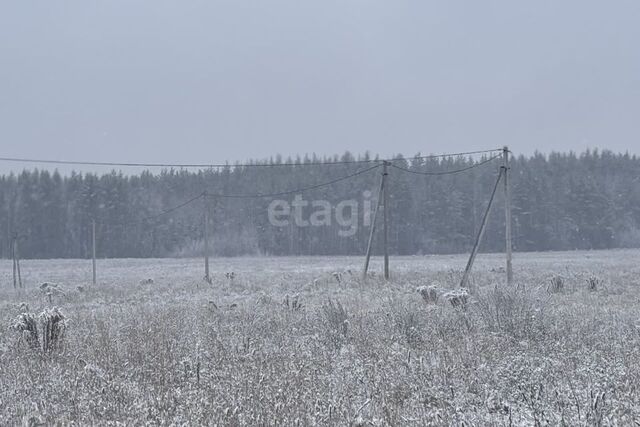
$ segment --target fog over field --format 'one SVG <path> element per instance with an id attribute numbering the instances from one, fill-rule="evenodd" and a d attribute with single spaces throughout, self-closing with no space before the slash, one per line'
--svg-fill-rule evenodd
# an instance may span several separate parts
<path id="1" fill-rule="evenodd" d="M 160 425 L 165 426 L 640 426 L 640 126 L 640 4 L 637 0 L 489 1 L 372 0 L 270 1 L 60 0 L 53 2 L 4 1 L 0 8 L 0 426 Z"/>
<path id="2" fill-rule="evenodd" d="M 157 175 L 79 174 L 68 176 L 46 171 L 24 171 L 18 175 L 0 176 L 0 233 L 0 257 L 10 257 L 12 236 L 18 233 L 21 258 L 75 258 L 92 256 L 92 222 L 96 221 L 96 249 L 98 258 L 197 256 L 204 252 L 203 214 L 206 210 L 211 238 L 210 252 L 218 256 L 273 255 L 360 255 L 366 252 L 374 211 L 377 204 L 383 166 L 381 159 L 349 153 L 328 158 L 275 158 L 271 161 L 236 167 L 209 168 L 203 171 L 169 170 Z M 595 249 L 640 247 L 640 158 L 608 151 L 512 157 L 510 165 L 512 244 L 516 251 Z M 500 150 L 481 154 L 436 158 L 394 157 L 386 182 L 390 220 L 388 238 L 389 252 L 395 255 L 470 253 L 503 163 Z M 505 198 L 501 180 L 481 247 L 482 251 L 497 252 L 505 250 Z M 382 252 L 382 225 L 375 230 L 374 252 Z"/>

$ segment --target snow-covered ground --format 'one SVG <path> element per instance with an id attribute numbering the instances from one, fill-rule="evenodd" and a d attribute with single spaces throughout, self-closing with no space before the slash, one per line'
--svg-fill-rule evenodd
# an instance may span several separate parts
<path id="1" fill-rule="evenodd" d="M 502 254 L 479 255 L 471 281 L 474 291 L 465 305 L 454 307 L 441 293 L 458 286 L 466 255 L 391 257 L 392 281 L 381 279 L 381 258 L 375 257 L 368 280 L 361 280 L 362 257 L 236 258 L 211 260 L 212 284 L 204 282 L 203 259 L 98 259 L 98 286 L 91 286 L 91 260 L 23 260 L 21 264 L 25 290 L 13 291 L 10 260 L 0 261 L 0 425 L 93 425 L 464 425 L 630 425 L 640 422 L 640 320 L 640 250 L 514 254 L 515 285 L 506 287 Z M 56 306 L 66 318 L 66 331 L 43 351 L 44 327 L 59 313 L 50 309 Z M 416 287 L 438 285 L 440 298 L 437 302 L 424 300 Z M 32 339 L 25 319 L 33 319 L 38 328 L 37 340 Z M 43 282 L 56 283 L 57 289 L 39 289 Z M 550 286 L 552 279 L 563 286 L 555 292 Z"/>
<path id="2" fill-rule="evenodd" d="M 543 274 L 561 274 L 568 271 L 579 272 L 606 272 L 611 269 L 640 272 L 640 250 L 627 250 L 514 253 L 514 268 L 516 280 L 519 272 L 527 272 L 534 268 Z M 227 272 L 272 275 L 287 273 L 306 277 L 329 272 L 350 270 L 354 272 L 362 272 L 364 257 L 260 257 L 214 258 L 210 260 L 211 276 L 223 276 Z M 204 260 L 200 258 L 186 259 L 165 258 L 161 259 L 97 259 L 98 283 L 121 285 L 151 278 L 157 281 L 181 282 L 200 280 L 204 275 Z M 92 279 L 92 263 L 90 259 L 57 259 L 53 260 L 21 260 L 22 279 L 27 289 L 46 281 L 69 285 L 89 285 Z M 464 270 L 468 255 L 443 255 L 390 257 L 391 274 L 423 273 L 430 274 Z M 504 254 L 481 254 L 477 257 L 474 271 L 480 275 L 494 271 L 498 280 L 504 264 Z M 0 288 L 12 287 L 12 260 L 0 260 Z M 382 272 L 381 256 L 372 258 L 370 271 Z"/>

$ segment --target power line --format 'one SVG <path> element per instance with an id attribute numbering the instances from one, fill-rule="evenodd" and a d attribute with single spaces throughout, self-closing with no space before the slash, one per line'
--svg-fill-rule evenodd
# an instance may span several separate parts
<path id="1" fill-rule="evenodd" d="M 288 190 L 271 193 L 241 194 L 211 194 L 205 191 L 191 198 L 180 204 L 152 215 L 133 221 L 117 223 L 101 223 L 101 225 L 122 226 L 127 226 L 136 225 L 156 219 L 174 212 L 187 206 L 204 197 L 238 199 L 261 198 L 282 196 L 304 192 L 328 186 L 351 179 L 357 176 L 364 174 L 381 166 L 379 163 L 375 165 L 335 179 L 315 185 Z M 439 172 L 424 172 L 414 171 L 392 164 L 389 165 L 401 171 L 423 175 L 445 175 L 459 173 L 481 166 L 494 160 L 501 157 L 499 154 L 484 161 L 472 165 L 468 167 L 456 170 Z M 476 152 L 471 154 L 478 154 Z"/>
<path id="2" fill-rule="evenodd" d="M 9 162 L 32 163 L 67 165 L 94 166 L 109 166 L 132 167 L 149 167 L 172 168 L 214 168 L 237 167 L 268 167 L 291 166 L 323 165 L 346 164 L 382 162 L 378 159 L 364 160 L 340 161 L 320 162 L 281 163 L 262 163 L 210 164 L 150 163 L 112 162 L 80 161 L 57 160 L 24 158 L 18 158 L 0 157 L 0 161 Z"/>
<path id="3" fill-rule="evenodd" d="M 6 162 L 23 163 L 49 164 L 62 165 L 90 166 L 131 167 L 181 168 L 203 168 L 250 167 L 287 167 L 310 166 L 322 166 L 352 164 L 372 164 L 370 163 L 382 164 L 385 160 L 379 159 L 331 161 L 285 163 L 248 163 L 224 164 L 156 163 L 112 162 L 80 161 L 45 159 L 0 157 L 0 161 Z M 478 154 L 483 154 L 501 151 L 503 149 L 493 149 L 489 150 L 484 150 L 421 156 L 410 157 L 413 159 L 425 159 L 454 157 Z M 386 160 L 390 162 L 406 160 L 403 158 L 395 158 L 397 159 Z"/>
<path id="4" fill-rule="evenodd" d="M 147 216 L 133 221 L 114 223 L 100 223 L 101 225 L 120 226 L 128 226 L 141 224 L 174 212 L 187 206 L 204 197 L 245 199 L 256 198 L 274 197 L 300 193 L 332 185 L 358 176 L 380 167 L 380 162 L 370 167 L 355 172 L 348 175 L 315 185 L 288 190 L 271 193 L 243 194 L 210 194 L 205 191 L 191 198 L 180 204 L 164 210 L 156 214 Z M 495 155 L 486 160 L 461 169 L 438 172 L 421 172 L 408 169 L 389 163 L 390 166 L 402 171 L 415 174 L 435 176 L 440 175 L 446 175 L 460 173 L 481 166 L 501 157 L 501 155 Z M 479 151 L 427 156 L 418 156 L 412 158 L 414 159 L 423 159 L 450 156 L 448 157 L 494 152 L 499 150 L 489 150 L 487 151 Z M 5 158 L 0 158 L 0 160 L 8 160 Z M 393 159 L 397 161 L 406 159 Z M 361 161 L 355 161 L 354 163 L 358 163 Z"/>
<path id="5" fill-rule="evenodd" d="M 393 161 L 408 160 L 420 160 L 440 158 L 444 158 L 466 156 L 480 154 L 485 154 L 497 152 L 502 152 L 504 149 L 491 149 L 489 150 L 482 150 L 462 152 L 453 153 L 437 154 L 428 155 L 420 156 L 414 156 L 410 158 L 397 159 L 387 160 L 393 162 Z"/>
<path id="6" fill-rule="evenodd" d="M 430 176 L 438 176 L 454 174 L 461 173 L 484 165 L 498 158 L 502 157 L 501 155 L 497 155 L 485 160 L 471 165 L 467 167 L 455 170 L 444 171 L 436 172 L 427 172 L 417 171 L 405 168 L 392 164 L 390 166 L 401 171 L 414 174 Z"/>
<path id="7" fill-rule="evenodd" d="M 300 193 L 311 190 L 328 186 L 343 181 L 347 180 L 380 167 L 377 163 L 376 165 L 339 178 L 323 183 L 305 187 L 273 193 L 257 194 L 212 194 L 206 193 L 206 196 L 217 198 L 261 198 L 282 196 L 296 193 Z"/>
<path id="8" fill-rule="evenodd" d="M 370 171 L 379 167 L 380 165 L 373 166 L 339 178 L 323 183 L 301 188 L 268 194 L 254 194 L 250 195 L 244 194 L 211 194 L 203 192 L 174 207 L 164 210 L 156 214 L 152 215 L 133 221 L 118 223 L 101 223 L 101 225 L 120 226 L 127 227 L 125 226 L 137 225 L 169 214 L 183 208 L 204 197 L 235 198 L 257 198 L 281 196 L 295 193 L 299 193 L 331 185 L 343 181 L 347 180 Z"/>
<path id="9" fill-rule="evenodd" d="M 137 225 L 169 214 L 189 205 L 194 202 L 204 197 L 204 193 L 200 193 L 200 194 L 180 204 L 170 208 L 162 211 L 156 214 L 144 217 L 137 220 L 127 222 L 115 223 L 100 223 L 101 225 L 120 226 L 127 227 L 125 226 Z"/>

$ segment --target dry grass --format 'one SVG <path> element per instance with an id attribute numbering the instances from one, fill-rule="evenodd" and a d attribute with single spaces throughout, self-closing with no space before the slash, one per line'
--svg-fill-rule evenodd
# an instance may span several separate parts
<path id="1" fill-rule="evenodd" d="M 635 265 L 639 252 L 616 253 L 518 255 L 516 262 L 519 291 L 504 288 L 495 257 L 482 257 L 474 276 L 475 294 L 466 296 L 465 311 L 442 296 L 427 304 L 415 289 L 438 282 L 444 294 L 456 287 L 464 259 L 448 257 L 394 260 L 393 280 L 389 285 L 376 276 L 361 283 L 357 274 L 334 277 L 336 271 L 356 270 L 360 260 L 218 260 L 212 269 L 212 285 L 202 286 L 198 262 L 168 260 L 151 272 L 127 259 L 102 264 L 102 286 L 70 291 L 86 283 L 83 263 L 69 263 L 65 269 L 47 270 L 51 263 L 23 262 L 27 290 L 18 296 L 9 289 L 0 290 L 0 379 L 0 425 L 43 424 L 346 425 L 629 425 L 640 422 L 640 353 L 640 270 Z M 40 325 L 46 317 L 20 315 L 47 311 L 49 303 L 36 287 L 42 280 L 54 280 L 69 290 L 55 301 L 67 318 L 63 345 L 39 358 L 27 351 L 34 324 Z M 547 292 L 548 276 L 563 276 L 563 292 Z M 55 312 L 48 309 L 49 341 L 54 334 Z M 588 279 L 592 275 L 608 285 L 590 289 Z M 139 285 L 145 277 L 154 277 L 154 285 Z M 232 281 L 223 274 L 231 268 L 236 274 Z M 38 325 L 37 342 L 41 344 L 43 328 Z M 5 328 L 16 322 L 21 333 Z"/>

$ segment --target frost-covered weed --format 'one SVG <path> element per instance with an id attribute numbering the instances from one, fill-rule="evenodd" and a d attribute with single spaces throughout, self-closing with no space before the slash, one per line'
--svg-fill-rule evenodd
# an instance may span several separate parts
<path id="1" fill-rule="evenodd" d="M 550 278 L 548 283 L 547 290 L 550 293 L 560 293 L 564 291 L 565 289 L 565 279 L 561 276 L 557 275 Z"/>
<path id="2" fill-rule="evenodd" d="M 415 289 L 421 296 L 425 303 L 429 304 L 433 304 L 437 303 L 439 298 L 442 292 L 437 285 L 426 286 L 422 285 Z"/>
<path id="3" fill-rule="evenodd" d="M 591 292 L 594 292 L 599 290 L 602 286 L 602 281 L 598 277 L 594 275 L 590 275 L 586 280 L 587 290 Z"/>
<path id="4" fill-rule="evenodd" d="M 470 296 L 468 290 L 465 288 L 458 288 L 444 293 L 443 298 L 450 303 L 452 307 L 463 310 L 466 310 L 469 300 Z"/>
<path id="5" fill-rule="evenodd" d="M 58 307 L 54 307 L 46 309 L 38 315 L 34 313 L 26 312 L 21 313 L 12 323 L 11 328 L 19 333 L 21 340 L 24 340 L 32 350 L 40 350 L 44 353 L 48 353 L 52 351 L 60 348 L 65 334 L 67 320 Z"/>
<path id="6" fill-rule="evenodd" d="M 627 256 L 589 253 L 591 260 L 569 254 L 518 255 L 517 280 L 527 286 L 511 289 L 500 281 L 502 272 L 490 270 L 502 261 L 483 255 L 474 274 L 475 291 L 462 311 L 441 296 L 427 305 L 416 291 L 418 284 L 438 282 L 443 292 L 456 287 L 460 276 L 449 272 L 466 261 L 461 257 L 392 258 L 393 280 L 389 283 L 378 277 L 361 282 L 350 259 L 212 260 L 213 286 L 195 286 L 202 274 L 201 262 L 166 260 L 151 269 L 148 260 L 103 260 L 100 287 L 87 286 L 84 293 L 69 292 L 59 306 L 72 320 L 64 335 L 64 344 L 44 357 L 33 357 L 42 350 L 30 351 L 28 321 L 21 318 L 22 332 L 0 334 L 0 426 L 33 422 L 48 425 L 210 425 L 351 425 L 536 425 L 632 425 L 640 416 L 638 387 L 640 380 L 640 342 L 637 251 Z M 0 321 L 9 326 L 22 312 L 41 313 L 48 304 L 37 291 L 20 296 L 1 288 Z M 87 278 L 73 273 L 87 268 L 83 261 L 56 271 L 55 263 L 33 262 L 24 270 L 31 284 L 51 279 L 73 289 Z M 607 285 L 606 292 L 566 292 L 583 288 L 591 270 Z M 566 290 L 550 295 L 546 291 L 549 274 L 562 271 Z M 155 277 L 154 286 L 138 286 L 140 278 Z M 239 274 L 231 285 L 224 275 L 225 270 Z M 295 294 L 304 308 L 293 310 Z M 331 274 L 342 271 L 340 284 Z M 43 329 L 38 326 L 38 343 Z"/>

